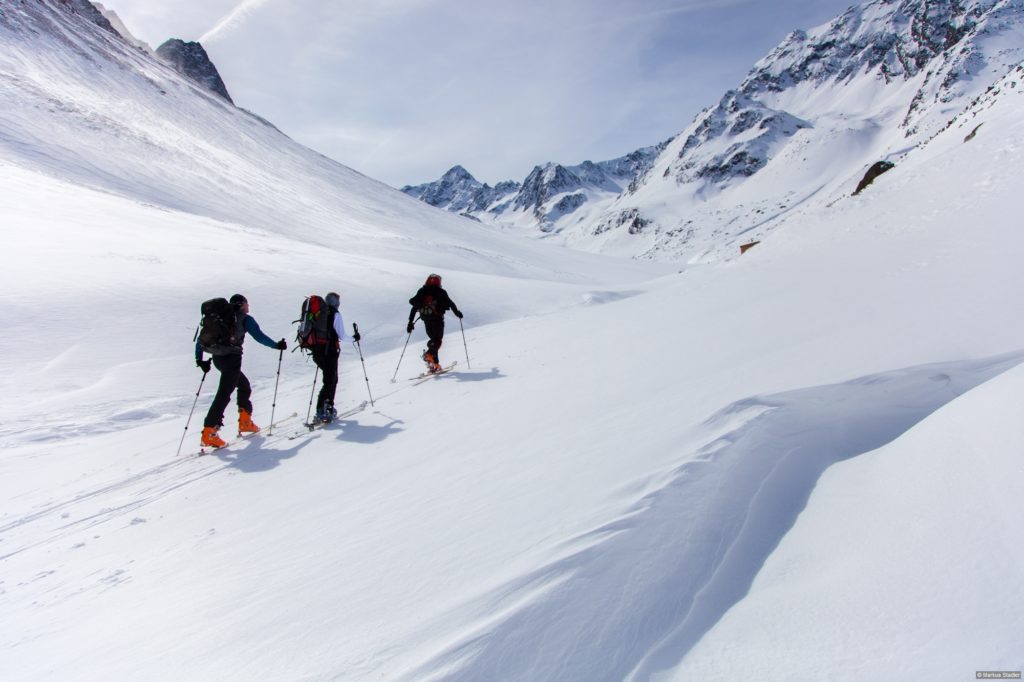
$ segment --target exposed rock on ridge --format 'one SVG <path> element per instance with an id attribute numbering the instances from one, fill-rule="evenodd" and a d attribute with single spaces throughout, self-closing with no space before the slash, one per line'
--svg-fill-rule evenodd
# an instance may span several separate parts
<path id="1" fill-rule="evenodd" d="M 201 44 L 197 42 L 186 42 L 179 39 L 170 39 L 157 48 L 156 55 L 163 61 L 188 78 L 233 104 L 232 100 L 218 71 Z"/>

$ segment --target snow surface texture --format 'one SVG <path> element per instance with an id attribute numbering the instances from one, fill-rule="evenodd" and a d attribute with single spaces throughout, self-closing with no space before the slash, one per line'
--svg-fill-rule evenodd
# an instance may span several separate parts
<path id="1" fill-rule="evenodd" d="M 1020 69 L 1005 77 L 857 198 L 809 207 L 740 259 L 676 268 L 582 255 L 544 243 L 518 240 L 435 210 L 306 151 L 206 93 L 58 3 L 20 6 L 51 12 L 58 34 L 4 6 L 0 159 L 2 383 L 0 387 L 0 679 L 225 679 L 689 680 L 742 677 L 763 680 L 973 679 L 977 670 L 1022 670 L 1024 426 L 1024 323 L 1019 312 L 1024 133 Z M 197 458 L 198 428 L 216 373 L 205 381 L 190 431 L 183 431 L 201 376 L 190 355 L 199 302 L 242 290 L 267 333 L 286 337 L 304 294 L 340 289 L 346 321 L 359 323 L 368 385 L 354 348 L 343 348 L 338 409 L 355 408 L 373 392 L 375 403 L 314 434 L 295 438 L 309 405 L 314 367 L 297 354 L 284 353 L 275 408 L 278 429 Z M 436 268 L 465 315 L 465 338 L 451 318 L 441 360 L 460 361 L 454 372 L 415 385 L 423 333 L 418 327 L 402 360 L 407 297 Z M 269 426 L 280 354 L 248 341 L 245 357 L 258 424 Z M 307 223 L 275 222 L 312 183 L 305 214 L 324 233 L 311 236 Z M 94 116 L 121 108 L 137 111 L 120 126 Z M 172 158 L 146 165 L 154 148 L 183 150 Z M 141 84 L 146 69 L 173 97 Z M 213 164 L 195 149 L 220 149 Z M 195 175 L 224 190 L 202 191 Z"/>

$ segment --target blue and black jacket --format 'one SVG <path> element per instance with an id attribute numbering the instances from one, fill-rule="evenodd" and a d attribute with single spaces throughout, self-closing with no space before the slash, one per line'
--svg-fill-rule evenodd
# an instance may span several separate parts
<path id="1" fill-rule="evenodd" d="M 242 354 L 242 345 L 246 333 L 253 337 L 256 341 L 265 346 L 276 349 L 277 343 L 263 333 L 254 318 L 247 314 L 237 317 L 238 328 L 234 336 L 237 340 L 237 344 L 229 344 L 203 348 L 197 340 L 195 347 L 195 356 L 197 361 L 201 361 L 204 350 L 211 355 L 223 355 Z"/>

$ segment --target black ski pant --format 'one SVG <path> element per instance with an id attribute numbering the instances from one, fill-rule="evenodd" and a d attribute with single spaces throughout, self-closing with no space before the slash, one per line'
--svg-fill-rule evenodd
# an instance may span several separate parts
<path id="1" fill-rule="evenodd" d="M 443 342 L 444 330 L 444 317 L 433 320 L 423 319 L 424 327 L 428 337 L 427 350 L 433 356 L 436 363 L 440 365 L 439 350 Z"/>
<path id="2" fill-rule="evenodd" d="M 329 344 L 315 347 L 312 352 L 312 358 L 323 374 L 323 383 L 317 399 L 317 412 L 321 411 L 326 406 L 333 407 L 338 379 L 339 349 L 331 348 Z"/>
<path id="3" fill-rule="evenodd" d="M 242 354 L 236 354 L 212 356 L 213 364 L 221 373 L 218 389 L 204 421 L 204 427 L 222 427 L 224 412 L 230 401 L 232 392 L 237 391 L 237 404 L 240 410 L 244 410 L 251 413 L 253 409 L 250 399 L 251 393 L 251 387 L 247 378 L 241 371 Z"/>

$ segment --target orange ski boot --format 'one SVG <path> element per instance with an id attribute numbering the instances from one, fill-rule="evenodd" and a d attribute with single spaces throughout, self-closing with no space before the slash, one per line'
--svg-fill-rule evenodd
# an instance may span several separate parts
<path id="1" fill-rule="evenodd" d="M 240 434 L 245 433 L 258 433 L 261 429 L 251 420 L 251 414 L 244 410 L 239 410 L 239 424 L 238 428 Z"/>
<path id="2" fill-rule="evenodd" d="M 201 439 L 201 445 L 216 448 L 220 448 L 225 446 L 226 442 L 218 436 L 218 427 L 204 427 Z"/>
<path id="3" fill-rule="evenodd" d="M 425 351 L 422 356 L 427 366 L 428 373 L 435 373 L 441 367 L 436 361 L 435 356 L 428 351 Z"/>

